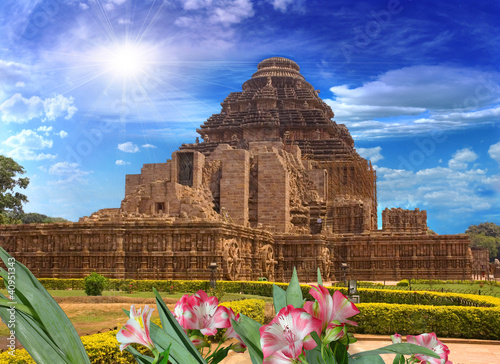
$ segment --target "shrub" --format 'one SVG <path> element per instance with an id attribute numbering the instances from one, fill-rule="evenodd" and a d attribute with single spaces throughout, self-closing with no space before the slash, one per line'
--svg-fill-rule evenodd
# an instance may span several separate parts
<path id="1" fill-rule="evenodd" d="M 396 284 L 397 286 L 404 287 L 408 287 L 409 285 L 409 281 L 408 279 L 404 279 L 402 280 Z"/>
<path id="2" fill-rule="evenodd" d="M 84 287 L 85 293 L 89 296 L 102 296 L 102 291 L 106 288 L 107 284 L 107 279 L 101 275 L 96 272 L 92 272 L 91 274 L 84 278 Z"/>

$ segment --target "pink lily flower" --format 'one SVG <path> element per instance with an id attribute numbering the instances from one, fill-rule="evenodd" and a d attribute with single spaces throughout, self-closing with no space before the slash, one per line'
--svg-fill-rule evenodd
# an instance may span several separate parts
<path id="1" fill-rule="evenodd" d="M 180 300 L 176 304 L 173 314 L 176 319 L 179 323 L 182 328 L 186 331 L 191 326 L 195 325 L 196 318 L 193 314 L 191 306 L 189 304 L 189 300 L 190 296 L 186 294 L 182 296 Z"/>
<path id="2" fill-rule="evenodd" d="M 328 290 L 320 285 L 318 286 L 313 286 L 309 292 L 315 299 L 315 303 L 309 301 L 304 304 L 304 310 L 322 322 L 322 332 L 324 332 L 323 342 L 327 343 L 338 340 L 344 336 L 346 332 L 345 325 L 346 323 L 357 326 L 357 323 L 347 319 L 359 313 L 359 311 L 354 304 L 349 301 L 347 297 L 343 295 L 340 291 L 335 291 L 332 297 Z"/>
<path id="3" fill-rule="evenodd" d="M 416 336 L 407 335 L 407 342 L 431 349 L 438 354 L 441 358 L 433 358 L 425 355 L 419 354 L 414 354 L 414 357 L 419 360 L 418 364 L 452 364 L 452 362 L 448 360 L 448 356 L 450 352 L 447 346 L 437 339 L 435 333 L 427 333 Z"/>
<path id="4" fill-rule="evenodd" d="M 223 341 L 234 338 L 238 340 L 239 342 L 231 345 L 231 349 L 236 352 L 240 353 L 244 352 L 247 348 L 247 346 L 242 342 L 241 337 L 237 334 L 232 325 L 226 330 L 226 331 L 222 339 L 222 341 Z M 232 321 L 230 320 L 234 320 L 239 323 L 240 315 L 240 314 L 235 315 L 233 310 L 229 307 L 229 318 L 231 323 Z"/>
<path id="5" fill-rule="evenodd" d="M 272 320 L 270 324 L 262 326 L 259 330 L 261 338 L 260 340 L 264 358 L 264 363 L 280 363 L 291 362 L 298 358 L 303 351 L 303 349 L 308 350 L 313 349 L 317 344 L 312 338 L 310 334 L 314 331 L 320 334 L 321 330 L 321 321 L 317 319 L 302 309 L 294 308 L 291 304 L 286 307 L 282 308 L 276 317 Z"/>
<path id="6" fill-rule="evenodd" d="M 210 297 L 202 290 L 200 290 L 192 296 L 184 295 L 176 305 L 174 312 L 176 318 L 182 327 L 186 330 L 200 330 L 203 335 L 215 335 L 217 332 L 217 328 L 226 328 L 230 327 L 229 312 L 228 308 L 222 306 L 218 306 L 218 301 L 216 297 Z"/>
<path id="7" fill-rule="evenodd" d="M 150 337 L 150 333 L 149 329 L 151 316 L 154 309 L 146 305 L 142 313 L 141 314 L 141 309 L 136 310 L 133 304 L 130 311 L 130 318 L 127 322 L 116 335 L 117 340 L 120 344 L 120 350 L 122 351 L 129 345 L 133 343 L 137 343 L 147 347 L 151 350 L 156 349 Z"/>

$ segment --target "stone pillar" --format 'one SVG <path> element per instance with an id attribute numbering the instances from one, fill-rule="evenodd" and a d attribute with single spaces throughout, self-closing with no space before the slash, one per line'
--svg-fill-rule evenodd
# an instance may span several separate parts
<path id="1" fill-rule="evenodd" d="M 116 265 L 114 269 L 115 274 L 114 275 L 115 278 L 120 279 L 125 279 L 125 253 L 123 249 L 124 235 L 124 231 L 122 230 L 123 231 L 118 231 L 115 236 L 116 250 L 115 254 L 116 258 Z"/>
<path id="2" fill-rule="evenodd" d="M 290 223 L 290 194 L 289 177 L 285 162 L 275 149 L 271 152 L 267 152 L 259 153 L 258 158 L 258 223 L 271 226 L 274 232 L 283 233 L 288 232 Z"/>
<path id="3" fill-rule="evenodd" d="M 250 165 L 249 152 L 243 149 L 231 150 L 222 150 L 222 175 L 220 183 L 220 206 L 226 210 L 230 218 L 236 223 L 240 225 L 248 226 L 248 221 L 249 213 L 248 209 L 249 191 L 249 183 Z"/>

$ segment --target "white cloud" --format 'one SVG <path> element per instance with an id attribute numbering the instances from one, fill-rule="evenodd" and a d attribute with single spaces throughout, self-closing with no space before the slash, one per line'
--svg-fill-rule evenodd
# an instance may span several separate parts
<path id="1" fill-rule="evenodd" d="M 130 163 L 131 162 L 127 162 L 123 160 L 116 160 L 115 164 L 117 165 L 121 165 L 121 166 L 125 165 L 129 165 Z"/>
<path id="2" fill-rule="evenodd" d="M 37 160 L 52 159 L 56 157 L 55 155 L 42 153 L 37 154 L 34 150 L 39 150 L 53 147 L 53 141 L 49 139 L 46 139 L 42 136 L 31 130 L 22 130 L 19 134 L 11 136 L 6 140 L 1 143 L 14 149 L 5 154 L 17 160 Z"/>
<path id="3" fill-rule="evenodd" d="M 233 0 L 231 1 L 219 1 L 220 7 L 215 8 L 210 18 L 213 23 L 221 23 L 225 25 L 240 23 L 243 19 L 251 17 L 255 14 L 250 0 Z"/>
<path id="4" fill-rule="evenodd" d="M 381 153 L 381 149 L 383 149 L 379 146 L 372 148 L 357 148 L 356 150 L 360 156 L 366 159 L 369 159 L 372 163 L 376 163 L 378 161 L 383 159 L 384 158 Z"/>
<path id="5" fill-rule="evenodd" d="M 79 5 L 79 6 L 81 10 L 85 10 L 89 9 L 89 6 L 85 3 L 80 2 Z"/>
<path id="6" fill-rule="evenodd" d="M 7 155 L 15 160 L 24 161 L 29 161 L 27 160 L 33 161 L 37 161 L 49 159 L 54 159 L 58 156 L 57 155 L 42 153 L 37 154 L 33 150 L 24 148 L 16 148 L 11 151 L 7 153 Z"/>
<path id="7" fill-rule="evenodd" d="M 472 69 L 442 66 L 413 66 L 386 72 L 374 80 L 357 87 L 346 85 L 334 86 L 330 90 L 335 94 L 334 98 L 324 100 L 332 107 L 338 122 L 345 123 L 349 129 L 353 129 L 353 138 L 367 140 L 398 136 L 410 136 L 427 133 L 432 129 L 447 130 L 463 129 L 478 124 L 489 124 L 500 122 L 500 74 L 483 72 Z M 415 115 L 415 119 L 408 118 Z"/>
<path id="8" fill-rule="evenodd" d="M 440 66 L 412 66 L 386 72 L 374 81 L 368 82 L 359 87 L 351 88 L 347 85 L 335 86 L 329 89 L 344 102 L 351 105 L 393 106 L 430 109 L 435 110 L 453 110 L 460 107 L 472 107 L 476 108 L 483 107 L 493 102 L 498 102 L 500 94 L 500 75 L 478 71 L 473 69 L 459 68 Z"/>
<path id="9" fill-rule="evenodd" d="M 131 142 L 124 142 L 126 143 L 118 144 L 118 149 L 124 152 L 129 153 L 135 153 L 139 151 L 139 150 L 138 146 Z"/>
<path id="10" fill-rule="evenodd" d="M 131 25 L 132 23 L 133 22 L 129 19 L 121 18 L 118 20 L 118 24 L 123 25 Z"/>
<path id="11" fill-rule="evenodd" d="M 269 1 L 273 6 L 275 10 L 278 10 L 284 12 L 287 10 L 288 6 L 294 3 L 294 0 L 269 0 Z"/>
<path id="12" fill-rule="evenodd" d="M 489 147 L 488 152 L 489 156 L 498 163 L 500 164 L 500 142 L 494 144 Z"/>
<path id="13" fill-rule="evenodd" d="M 47 99 L 44 100 L 44 106 L 45 114 L 48 120 L 54 120 L 59 117 L 64 116 L 65 119 L 69 119 L 73 116 L 77 109 L 73 104 L 74 99 L 72 97 L 68 98 L 61 95 L 57 95 L 56 97 Z"/>
<path id="14" fill-rule="evenodd" d="M 187 10 L 195 10 L 208 7 L 212 5 L 213 1 L 211 0 L 183 0 L 182 2 L 181 0 L 184 9 Z"/>
<path id="15" fill-rule="evenodd" d="M 150 144 L 145 144 L 141 146 L 144 148 L 158 148 L 154 145 Z"/>
<path id="16" fill-rule="evenodd" d="M 53 127 L 51 126 L 41 126 L 37 128 L 37 131 L 43 132 L 46 135 L 44 136 L 49 136 L 50 133 L 48 132 L 52 131 Z"/>
<path id="17" fill-rule="evenodd" d="M 386 207 L 401 207 L 407 209 L 413 209 L 418 206 L 423 209 L 430 208 L 434 209 L 433 219 L 445 221 L 454 215 L 458 219 L 469 221 L 475 212 L 492 210 L 500 204 L 499 195 L 500 175 L 488 175 L 486 169 L 477 168 L 476 166 L 470 167 L 469 163 L 477 160 L 477 154 L 469 148 L 463 148 L 455 152 L 450 160 L 447 167 L 437 167 L 414 171 L 381 167 L 376 169 L 378 178 L 377 187 L 377 196 L 382 208 Z"/>
<path id="18" fill-rule="evenodd" d="M 452 169 L 463 169 L 467 168 L 468 164 L 469 163 L 475 161 L 478 157 L 476 153 L 469 148 L 465 148 L 460 150 L 459 150 L 454 154 L 452 159 L 448 162 L 448 166 Z"/>
<path id="19" fill-rule="evenodd" d="M 11 136 L 6 140 L 2 143 L 8 146 L 16 148 L 17 147 L 22 147 L 32 149 L 38 149 L 51 148 L 53 144 L 52 140 L 45 139 L 34 131 L 30 130 L 22 130 L 19 134 Z"/>
<path id="20" fill-rule="evenodd" d="M 419 207 L 423 209 L 433 207 L 442 211 L 442 216 L 432 216 L 438 219 L 444 219 L 449 218 L 449 213 L 458 213 L 464 209 L 471 213 L 475 211 L 487 210 L 492 208 L 499 203 L 490 193 L 483 193 L 487 191 L 493 191 L 497 190 L 499 176 L 487 176 L 484 169 L 464 169 L 460 170 L 444 167 L 438 167 L 416 171 L 417 172 L 378 167 L 377 172 L 377 198 L 383 207 L 400 207 L 408 209 Z"/>
<path id="21" fill-rule="evenodd" d="M 60 136 L 61 139 L 63 139 L 67 137 L 68 135 L 68 133 L 66 131 L 62 130 L 58 133 L 55 133 L 55 134 Z"/>
<path id="22" fill-rule="evenodd" d="M 104 5 L 104 8 L 108 11 L 115 9 L 115 7 L 119 6 L 125 3 L 127 1 L 125 0 L 105 0 L 103 1 Z"/>
<path id="23" fill-rule="evenodd" d="M 182 27 L 196 28 L 202 26 L 205 33 L 207 30 L 206 23 L 208 22 L 213 25 L 221 24 L 227 26 L 239 23 L 245 19 L 254 16 L 253 3 L 249 0 L 184 0 L 182 3 L 184 10 L 191 12 L 186 16 L 182 16 L 176 19 L 175 24 Z"/>
<path id="24" fill-rule="evenodd" d="M 60 177 L 62 178 L 51 183 L 54 184 L 63 184 L 68 182 L 72 182 L 76 181 L 81 182 L 85 182 L 84 177 L 92 172 L 82 171 L 80 168 L 79 164 L 75 163 L 64 162 L 60 162 L 53 165 L 49 168 L 49 174 Z"/>
<path id="25" fill-rule="evenodd" d="M 42 117 L 44 110 L 43 101 L 38 96 L 34 96 L 29 99 L 23 98 L 21 94 L 16 93 L 9 99 L 3 102 L 0 106 L 0 111 L 2 114 L 2 121 L 9 123 L 9 122 L 24 123 L 34 118 Z"/>
<path id="26" fill-rule="evenodd" d="M 59 117 L 63 116 L 67 119 L 71 118 L 77 109 L 73 104 L 74 99 L 72 97 L 68 98 L 61 95 L 57 95 L 53 98 L 48 98 L 43 100 L 37 96 L 33 96 L 29 99 L 25 98 L 20 94 L 16 93 L 9 99 L 3 102 L 0 106 L 0 111 L 2 114 L 2 121 L 7 122 L 24 123 L 35 118 L 41 118 L 49 120 L 54 120 Z"/>
<path id="27" fill-rule="evenodd" d="M 29 74 L 29 68 L 26 64 L 5 61 L 0 59 L 0 78 L 2 81 L 0 88 L 4 88 L 6 85 L 10 85 L 15 84 L 16 87 L 24 87 L 24 82 Z"/>

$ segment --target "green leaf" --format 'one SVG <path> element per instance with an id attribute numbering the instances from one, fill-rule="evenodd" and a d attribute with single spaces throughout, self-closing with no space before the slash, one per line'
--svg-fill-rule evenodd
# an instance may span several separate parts
<path id="1" fill-rule="evenodd" d="M 294 266 L 292 277 L 289 285 L 286 292 L 286 305 L 292 305 L 296 308 L 302 308 L 304 302 L 300 285 L 295 267 Z"/>
<path id="2" fill-rule="evenodd" d="M 160 363 L 158 364 L 168 364 L 169 360 L 169 355 L 172 343 L 171 343 L 166 350 L 160 353 L 161 357 L 162 358 Z"/>
<path id="3" fill-rule="evenodd" d="M 318 266 L 317 271 L 317 281 L 318 285 L 323 285 L 320 269 Z"/>
<path id="4" fill-rule="evenodd" d="M 280 310 L 286 306 L 286 292 L 280 287 L 274 284 L 273 285 L 273 302 L 276 315 Z"/>
<path id="5" fill-rule="evenodd" d="M 376 354 L 397 354 L 406 355 L 421 354 L 436 358 L 440 357 L 432 350 L 418 345 L 407 343 L 397 343 L 399 344 L 394 344 L 381 348 L 369 351 L 366 351 L 354 354 L 351 356 L 356 358 L 358 357 L 371 355 Z"/>
<path id="6" fill-rule="evenodd" d="M 347 347 L 337 340 L 335 346 L 331 349 L 333 350 L 336 361 L 340 364 L 347 364 L 348 362 L 348 358 Z"/>
<path id="7" fill-rule="evenodd" d="M 1 298 L 0 301 L 0 308 L 5 308 L 9 309 L 13 307 L 15 307 L 16 312 L 17 311 L 21 311 L 33 317 L 36 317 L 36 312 L 34 312 L 31 308 L 31 307 L 24 305 L 18 302 L 14 302 L 6 298 Z M 3 294 L 2 297 L 4 297 Z"/>
<path id="8" fill-rule="evenodd" d="M 311 334 L 310 334 L 313 339 L 316 343 L 317 345 L 321 347 L 322 343 L 322 342 L 319 336 L 316 331 L 312 331 Z"/>
<path id="9" fill-rule="evenodd" d="M 183 364 L 199 363 L 204 364 L 206 363 L 203 358 L 172 314 L 163 301 L 161 297 L 155 288 L 153 288 L 153 292 L 154 292 L 162 326 L 164 332 L 179 343 L 179 345 L 174 345 L 171 356 L 176 360 L 179 359 L 173 354 L 179 349 L 183 357 L 186 356 L 181 362 Z M 184 355 L 184 351 L 191 355 L 188 356 Z M 163 349 L 166 349 L 166 344 Z"/>
<path id="10" fill-rule="evenodd" d="M 216 364 L 220 362 L 227 357 L 228 353 L 231 348 L 231 346 L 227 346 L 227 347 L 220 348 L 207 358 L 207 362 L 210 362 L 210 364 Z"/>
<path id="11" fill-rule="evenodd" d="M 54 344 L 48 335 L 43 330 L 33 317 L 21 311 L 16 312 L 15 328 L 11 328 L 15 331 L 16 338 L 22 343 L 29 343 L 29 345 L 23 345 L 24 347 L 36 363 L 41 364 L 70 364 L 70 362 L 66 361 L 64 353 L 57 347 Z M 0 308 L 0 316 L 4 322 L 9 323 L 10 315 L 6 308 Z"/>
<path id="12" fill-rule="evenodd" d="M 370 355 L 364 356 L 357 358 L 353 358 L 353 356 L 349 357 L 349 364 L 385 364 L 384 360 L 378 355 L 376 354 L 372 354 Z"/>
<path id="13" fill-rule="evenodd" d="M 33 312 L 33 326 L 35 322 L 40 330 L 45 332 L 47 336 L 62 353 L 66 363 L 73 363 L 90 364 L 90 361 L 83 345 L 73 325 L 64 312 L 47 291 L 30 271 L 22 264 L 15 260 L 15 276 L 16 284 L 14 296 L 14 301 L 26 306 Z M 8 262 L 11 257 L 4 249 L 0 247 L 0 257 L 6 266 L 9 266 Z M 34 342 L 28 341 L 23 341 L 19 338 L 23 346 L 27 349 Z M 0 269 L 0 275 L 7 281 L 8 275 L 4 269 Z M 47 361 L 51 357 L 47 355 Z"/>
<path id="14" fill-rule="evenodd" d="M 130 345 L 126 347 L 125 350 L 131 353 L 136 361 L 140 364 L 150 364 L 154 362 L 154 358 L 144 355 L 139 352 L 134 348 Z"/>
<path id="15" fill-rule="evenodd" d="M 405 360 L 403 355 L 399 354 L 397 354 L 394 359 L 393 364 L 405 364 Z"/>
<path id="16" fill-rule="evenodd" d="M 236 332 L 240 337 L 243 342 L 248 348 L 251 360 L 253 364 L 262 364 L 263 360 L 263 354 L 262 349 L 260 343 L 260 333 L 259 329 L 262 325 L 254 320 L 240 313 L 240 317 L 239 322 L 232 320 L 233 327 Z"/>
<path id="17" fill-rule="evenodd" d="M 306 352 L 306 359 L 307 363 L 312 364 L 336 364 L 334 361 L 330 363 L 325 363 L 325 361 L 322 356 L 321 351 L 321 347 L 317 345 L 314 349 L 308 350 Z M 334 360 L 333 356 L 332 359 Z"/>

